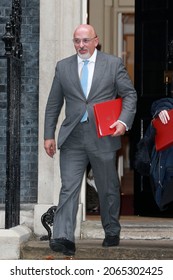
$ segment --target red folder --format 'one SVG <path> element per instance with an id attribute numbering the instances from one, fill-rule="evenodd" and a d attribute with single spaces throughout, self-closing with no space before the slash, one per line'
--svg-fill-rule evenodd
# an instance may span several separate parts
<path id="1" fill-rule="evenodd" d="M 122 109 L 122 98 L 119 98 L 115 99 L 103 102 L 102 103 L 98 103 L 94 105 L 94 111 L 96 123 L 98 137 L 102 137 L 104 136 L 111 135 L 115 132 L 116 128 L 111 129 L 110 126 L 111 125 L 118 119 Z"/>
<path id="2" fill-rule="evenodd" d="M 152 122 L 152 123 L 156 130 L 155 141 L 156 150 L 159 151 L 163 150 L 173 145 L 173 109 L 172 109 L 168 111 L 168 113 L 170 117 L 170 119 L 167 124 L 163 124 L 160 119 L 159 117 L 155 118 Z"/>

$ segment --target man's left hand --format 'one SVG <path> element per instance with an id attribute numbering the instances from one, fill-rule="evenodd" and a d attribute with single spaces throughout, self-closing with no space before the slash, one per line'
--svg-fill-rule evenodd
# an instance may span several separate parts
<path id="1" fill-rule="evenodd" d="M 119 121 L 117 121 L 111 125 L 110 128 L 112 128 L 116 127 L 116 131 L 112 134 L 113 137 L 118 136 L 124 135 L 126 131 L 126 129 L 125 125 L 124 125 Z"/>

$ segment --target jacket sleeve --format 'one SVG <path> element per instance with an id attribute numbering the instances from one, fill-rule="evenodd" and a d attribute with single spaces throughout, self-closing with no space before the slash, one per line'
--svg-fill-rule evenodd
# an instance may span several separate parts
<path id="1" fill-rule="evenodd" d="M 48 99 L 45 112 L 44 132 L 44 139 L 54 139 L 56 127 L 59 115 L 64 102 L 63 92 L 59 79 L 58 69 L 58 65 L 57 63 L 55 74 L 51 88 Z"/>

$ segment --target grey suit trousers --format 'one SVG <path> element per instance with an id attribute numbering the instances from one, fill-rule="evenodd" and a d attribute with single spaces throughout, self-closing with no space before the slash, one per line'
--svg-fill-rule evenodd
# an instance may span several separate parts
<path id="1" fill-rule="evenodd" d="M 120 235 L 119 211 L 120 205 L 120 186 L 115 164 L 116 160 L 116 151 L 108 151 L 110 152 L 99 151 L 94 142 L 87 122 L 83 123 L 79 123 L 61 147 L 60 152 L 60 169 L 62 185 L 60 193 L 58 206 L 54 216 L 53 233 L 53 238 L 59 238 L 64 237 L 74 242 L 74 235 L 76 224 L 76 218 L 78 207 L 81 185 L 84 173 L 89 162 L 91 164 L 99 196 L 101 220 L 106 235 Z"/>

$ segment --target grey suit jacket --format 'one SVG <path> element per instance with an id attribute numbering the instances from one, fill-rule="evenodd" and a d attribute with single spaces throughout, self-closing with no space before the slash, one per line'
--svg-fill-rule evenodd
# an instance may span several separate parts
<path id="1" fill-rule="evenodd" d="M 91 87 L 87 100 L 84 95 L 81 86 L 78 74 L 77 55 L 71 56 L 62 60 L 57 63 L 55 73 L 46 108 L 45 117 L 45 122 L 44 139 L 54 139 L 56 127 L 59 115 L 64 102 L 65 100 L 65 114 L 66 116 L 61 126 L 58 137 L 58 148 L 60 148 L 63 144 L 74 128 L 80 121 L 85 111 L 88 111 L 90 129 L 91 133 L 93 149 L 108 151 L 120 149 L 120 137 L 113 137 L 109 136 L 98 138 L 96 130 L 95 119 L 94 117 L 93 104 L 116 98 L 119 94 L 123 99 L 123 108 L 119 120 L 123 121 L 127 126 L 130 129 L 133 123 L 136 110 L 137 95 L 126 70 L 120 58 L 98 51 L 96 60 L 94 73 Z"/>

